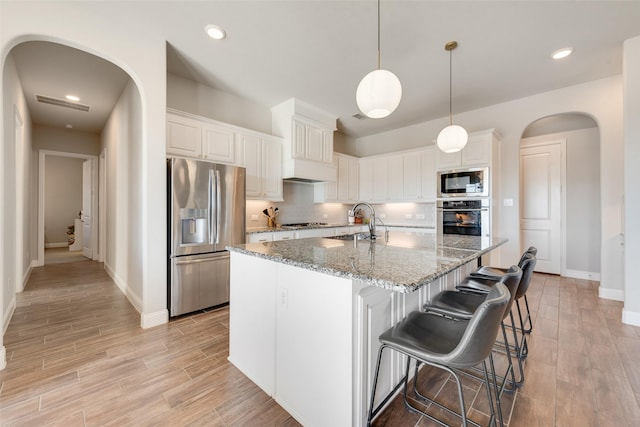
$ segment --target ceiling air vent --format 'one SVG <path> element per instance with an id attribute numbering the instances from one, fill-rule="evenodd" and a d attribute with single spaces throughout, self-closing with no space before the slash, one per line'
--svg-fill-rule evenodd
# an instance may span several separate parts
<path id="1" fill-rule="evenodd" d="M 356 113 L 351 116 L 359 120 L 364 120 L 368 117 L 360 113 Z"/>
<path id="2" fill-rule="evenodd" d="M 39 95 L 35 95 L 37 102 L 53 105 L 72 109 L 81 111 L 88 112 L 90 108 L 90 106 L 78 103 L 75 103 L 60 99 Z"/>

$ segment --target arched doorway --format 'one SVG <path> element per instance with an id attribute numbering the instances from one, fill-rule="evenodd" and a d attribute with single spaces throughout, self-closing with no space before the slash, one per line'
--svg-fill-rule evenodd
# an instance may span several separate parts
<path id="1" fill-rule="evenodd" d="M 539 248 L 537 271 L 592 280 L 600 280 L 601 227 L 600 174 L 600 134 L 597 123 L 590 116 L 579 113 L 565 113 L 542 118 L 531 123 L 523 133 L 520 146 L 520 187 L 521 195 L 520 218 L 521 229 L 520 234 L 522 248 L 533 245 Z"/>

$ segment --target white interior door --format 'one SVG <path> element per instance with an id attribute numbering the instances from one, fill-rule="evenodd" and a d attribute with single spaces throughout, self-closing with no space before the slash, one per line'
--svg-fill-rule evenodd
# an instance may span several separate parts
<path id="1" fill-rule="evenodd" d="M 93 222 L 92 203 L 92 190 L 93 186 L 92 179 L 93 177 L 92 164 L 91 160 L 85 160 L 83 163 L 82 199 L 82 213 L 81 217 L 82 221 L 82 250 L 83 256 L 91 259 L 93 257 L 92 248 L 92 226 Z"/>
<path id="2" fill-rule="evenodd" d="M 521 230 L 520 237 L 522 248 L 534 246 L 538 249 L 536 271 L 554 274 L 561 274 L 562 238 L 561 218 L 562 214 L 562 187 L 563 149 L 561 144 L 555 144 L 532 147 L 523 147 L 520 151 L 520 183 L 521 187 L 520 226 Z"/>

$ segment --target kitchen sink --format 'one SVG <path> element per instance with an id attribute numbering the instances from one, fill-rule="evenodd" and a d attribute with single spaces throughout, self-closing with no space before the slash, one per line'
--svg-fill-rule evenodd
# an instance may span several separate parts
<path id="1" fill-rule="evenodd" d="M 331 239 L 340 240 L 363 240 L 369 238 L 368 234 L 364 233 L 356 233 L 354 234 L 346 234 L 334 236 L 332 236 L 326 237 Z"/>

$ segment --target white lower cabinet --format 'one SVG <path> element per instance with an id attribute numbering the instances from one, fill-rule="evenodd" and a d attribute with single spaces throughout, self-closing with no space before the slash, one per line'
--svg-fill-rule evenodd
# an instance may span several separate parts
<path id="1" fill-rule="evenodd" d="M 229 360 L 304 426 L 365 426 L 372 382 L 379 345 L 379 335 L 402 319 L 411 311 L 418 310 L 439 291 L 452 288 L 476 267 L 475 260 L 455 270 L 412 293 L 404 294 L 366 285 L 360 281 L 343 278 L 243 254 L 231 252 L 231 287 Z M 386 351 L 382 360 L 375 402 L 376 406 L 403 377 L 405 359 L 392 351 Z"/>

